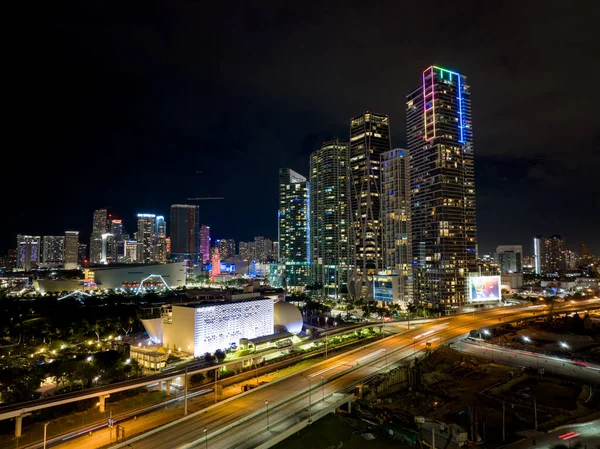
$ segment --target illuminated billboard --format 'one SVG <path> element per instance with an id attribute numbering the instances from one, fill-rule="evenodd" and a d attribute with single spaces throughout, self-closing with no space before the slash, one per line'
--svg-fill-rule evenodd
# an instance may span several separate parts
<path id="1" fill-rule="evenodd" d="M 469 285 L 468 283 L 470 301 L 497 301 L 501 300 L 501 287 L 500 276 L 495 275 L 493 276 L 483 276 L 473 275 L 469 277 Z"/>

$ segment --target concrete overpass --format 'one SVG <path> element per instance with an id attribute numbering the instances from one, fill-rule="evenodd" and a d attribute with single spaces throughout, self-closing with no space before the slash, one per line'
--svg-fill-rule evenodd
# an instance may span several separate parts
<path id="1" fill-rule="evenodd" d="M 267 417 L 277 423 L 313 410 L 313 397 L 343 394 L 359 382 L 390 365 L 411 357 L 426 347 L 428 343 L 434 347 L 468 334 L 472 330 L 541 316 L 550 312 L 542 306 L 532 306 L 521 308 L 500 308 L 443 318 L 414 330 L 384 338 L 364 346 L 331 358 L 303 371 L 251 390 L 135 437 L 113 447 L 120 448 L 132 444 L 136 449 L 173 448 L 183 449 L 197 445 L 199 441 L 210 442 L 211 448 L 252 447 L 263 447 L 264 442 L 252 439 L 266 430 L 271 432 Z M 600 308 L 600 300 L 590 300 L 573 305 L 569 304 L 554 308 L 553 314 Z M 232 433 L 225 430 L 236 429 Z"/>
<path id="2" fill-rule="evenodd" d="M 165 391 L 171 393 L 171 385 L 174 380 L 185 374 L 185 367 L 176 367 L 156 374 L 126 381 L 36 400 L 23 402 L 6 406 L 0 408 L 0 420 L 15 418 L 15 436 L 19 438 L 22 434 L 22 419 L 37 410 L 89 399 L 97 399 L 100 412 L 104 412 L 106 400 L 112 394 L 130 389 L 146 387 L 158 383 L 162 386 L 164 382 Z M 281 348 L 274 349 L 252 354 L 235 360 L 217 365 L 205 366 L 204 362 L 193 362 L 188 364 L 188 376 L 215 370 L 216 369 L 255 363 L 266 356 L 282 352 Z M 372 327 L 384 327 L 388 328 L 395 325 L 401 325 L 405 322 L 387 322 L 383 324 L 378 321 L 364 324 L 345 329 L 340 329 L 336 334 L 312 340 L 306 340 L 295 344 L 291 347 L 300 347 L 310 343 L 318 344 L 324 340 Z M 431 319 L 411 320 L 411 324 L 419 324 L 431 322 Z M 316 355 L 327 350 L 326 348 L 314 351 L 311 355 Z"/>

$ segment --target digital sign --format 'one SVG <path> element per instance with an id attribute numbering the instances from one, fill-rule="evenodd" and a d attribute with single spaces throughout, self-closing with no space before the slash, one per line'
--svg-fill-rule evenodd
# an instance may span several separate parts
<path id="1" fill-rule="evenodd" d="M 500 276 L 482 276 L 472 275 L 469 279 L 469 296 L 471 302 L 480 301 L 497 301 L 501 300 L 501 287 Z"/>

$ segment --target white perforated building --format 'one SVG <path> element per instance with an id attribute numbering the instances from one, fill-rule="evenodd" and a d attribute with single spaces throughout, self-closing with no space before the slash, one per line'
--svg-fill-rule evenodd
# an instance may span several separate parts
<path id="1" fill-rule="evenodd" d="M 169 316 L 148 320 L 141 320 L 154 343 L 161 344 L 166 348 L 192 353 L 197 357 L 203 355 L 207 352 L 213 353 L 216 349 L 226 349 L 233 343 L 238 344 L 241 338 L 249 339 L 274 334 L 274 303 L 273 299 L 258 298 L 245 300 L 214 302 L 174 306 Z"/>

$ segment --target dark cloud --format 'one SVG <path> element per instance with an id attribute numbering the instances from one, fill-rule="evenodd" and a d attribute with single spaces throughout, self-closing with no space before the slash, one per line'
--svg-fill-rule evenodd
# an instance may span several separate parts
<path id="1" fill-rule="evenodd" d="M 221 195 L 227 200 L 203 205 L 205 216 L 216 236 L 248 239 L 258 234 L 276 238 L 277 168 L 286 165 L 306 174 L 309 154 L 325 140 L 348 135 L 349 119 L 367 109 L 390 114 L 394 147 L 404 146 L 404 97 L 419 84 L 421 70 L 434 63 L 466 73 L 472 92 L 480 250 L 490 251 L 498 244 L 531 243 L 532 235 L 560 233 L 571 246 L 584 240 L 590 249 L 600 253 L 597 224 L 600 218 L 596 203 L 599 194 L 596 170 L 600 163 L 599 127 L 595 109 L 600 97 L 594 86 L 594 56 L 598 52 L 594 18 L 600 11 L 595 3 L 549 1 L 545 2 L 464 1 L 444 2 L 431 0 L 419 2 L 240 2 L 83 2 L 65 7 L 52 3 L 24 13 L 28 20 L 14 29 L 13 59 L 8 67 L 13 80 L 8 141 L 12 141 L 11 153 L 28 156 L 26 168 L 14 164 L 4 171 L 5 210 L 10 219 L 3 221 L 0 250 L 12 246 L 15 233 L 58 233 L 69 227 L 89 231 L 93 208 L 108 205 L 124 218 L 129 231 L 134 232 L 133 216 L 140 210 L 168 214 L 168 206 L 192 196 Z"/>

